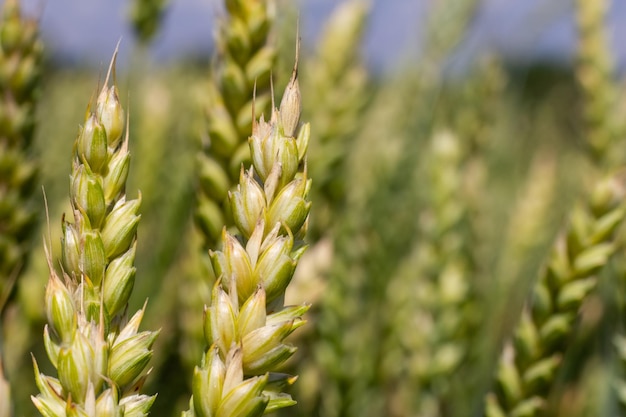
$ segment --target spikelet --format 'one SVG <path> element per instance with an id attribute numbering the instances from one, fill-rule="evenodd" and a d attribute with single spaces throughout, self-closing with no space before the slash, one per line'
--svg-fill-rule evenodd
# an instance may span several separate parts
<path id="1" fill-rule="evenodd" d="M 263 116 L 254 124 L 249 142 L 252 164 L 248 170 L 241 169 L 239 184 L 229 195 L 230 210 L 239 235 L 234 236 L 224 228 L 222 234 L 222 251 L 210 251 L 212 265 L 217 279 L 212 292 L 210 307 L 205 307 L 204 336 L 209 349 L 205 352 L 201 365 L 196 367 L 192 387 L 193 395 L 186 416 L 256 416 L 295 404 L 292 398 L 282 390 L 295 381 L 296 377 L 277 373 L 283 363 L 295 352 L 296 348 L 284 342 L 285 338 L 304 323 L 302 316 L 308 309 L 308 305 L 284 306 L 284 295 L 299 259 L 306 247 L 302 241 L 305 233 L 311 204 L 307 199 L 311 184 L 307 176 L 305 157 L 309 138 L 309 125 L 299 125 L 301 103 L 296 62 L 291 79 L 285 90 L 279 109 L 273 109 L 270 120 L 266 122 Z"/>
<path id="2" fill-rule="evenodd" d="M 75 142 L 70 181 L 70 197 L 73 221 L 63 220 L 62 253 L 62 275 L 57 274 L 47 251 L 50 274 L 45 296 L 45 309 L 48 323 L 44 330 L 44 343 L 49 358 L 59 377 L 44 376 L 34 359 L 35 377 L 40 393 L 30 398 L 43 416 L 88 415 L 116 415 L 145 416 L 156 397 L 138 393 L 146 377 L 145 371 L 152 354 L 151 348 L 159 332 L 138 331 L 146 306 L 128 319 L 126 312 L 127 305 L 134 283 L 135 271 L 134 262 L 140 199 L 126 200 L 125 187 L 129 167 L 128 128 L 124 134 L 125 118 L 114 81 L 109 87 L 110 76 L 114 77 L 116 50 L 104 85 L 97 99 L 94 111 L 89 110 Z"/>

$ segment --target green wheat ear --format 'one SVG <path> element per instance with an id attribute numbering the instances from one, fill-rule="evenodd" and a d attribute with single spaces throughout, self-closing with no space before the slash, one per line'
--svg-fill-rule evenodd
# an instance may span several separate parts
<path id="1" fill-rule="evenodd" d="M 58 374 L 57 378 L 42 374 L 34 360 L 36 382 L 40 392 L 32 401 L 43 416 L 90 415 L 110 415 L 145 416 L 156 398 L 138 393 L 146 377 L 146 370 L 158 332 L 138 331 L 146 306 L 129 318 L 126 313 L 128 301 L 134 284 L 135 272 L 134 262 L 140 199 L 126 199 L 125 187 L 129 167 L 128 130 L 116 85 L 114 67 L 117 54 L 116 50 L 103 87 L 93 109 L 89 109 L 75 141 L 70 179 L 70 196 L 72 220 L 63 220 L 62 255 L 62 276 L 56 272 L 47 252 L 50 274 L 45 296 L 45 309 L 48 323 L 44 330 L 44 343 L 48 357 Z"/>
<path id="2" fill-rule="evenodd" d="M 280 367 L 297 349 L 283 340 L 303 324 L 302 315 L 309 309 L 308 305 L 284 306 L 284 295 L 300 258 L 306 248 L 302 240 L 306 231 L 311 204 L 307 198 L 312 182 L 307 176 L 306 159 L 310 128 L 308 124 L 300 125 L 301 102 L 296 57 L 296 66 L 278 109 L 273 109 L 269 121 L 265 121 L 263 115 L 253 126 L 249 142 L 252 164 L 248 170 L 241 169 L 239 183 L 235 191 L 229 193 L 229 206 L 238 234 L 233 235 L 224 228 L 222 234 L 222 250 L 210 252 L 212 265 L 217 280 L 213 288 L 210 306 L 205 308 L 204 323 L 204 336 L 208 346 L 201 363 L 194 371 L 190 409 L 182 415 L 187 417 L 230 416 L 256 416 L 295 404 L 294 400 L 283 390 L 295 381 L 296 377 L 279 373 Z"/>
<path id="3" fill-rule="evenodd" d="M 576 14 L 579 37 L 576 73 L 583 97 L 583 130 L 592 155 L 601 164 L 607 162 L 617 165 L 625 161 L 619 149 L 620 142 L 619 135 L 620 134 L 614 110 L 616 106 L 616 86 L 613 80 L 615 68 L 609 47 L 605 25 L 609 2 L 604 0 L 590 1 L 576 0 Z"/>
<path id="4" fill-rule="evenodd" d="M 390 353 L 389 362 L 383 365 L 397 389 L 393 396 L 395 402 L 402 403 L 405 410 L 416 410 L 419 415 L 442 416 L 451 398 L 454 376 L 459 374 L 461 367 L 472 360 L 470 351 L 478 325 L 476 284 L 472 281 L 475 271 L 471 254 L 468 228 L 469 206 L 464 195 L 464 171 L 469 151 L 457 135 L 450 131 L 442 130 L 433 135 L 428 148 L 423 151 L 427 154 L 422 180 L 429 185 L 424 197 L 425 205 L 419 216 L 418 234 L 420 238 L 392 276 L 387 291 L 388 302 L 395 307 L 388 317 L 391 332 L 386 350 Z M 414 331 L 406 332 L 411 326 L 416 326 Z"/>
<path id="5" fill-rule="evenodd" d="M 241 166 L 250 164 L 250 153 L 248 141 L 252 126 L 253 95 L 256 95 L 254 110 L 260 114 L 266 114 L 270 107 L 270 73 L 276 61 L 276 47 L 271 38 L 274 27 L 274 0 L 224 0 L 225 13 L 219 15 L 215 57 L 203 103 L 206 129 L 201 151 L 197 155 L 197 179 L 196 202 L 194 217 L 200 244 L 205 254 L 208 249 L 218 249 L 223 227 L 233 228 L 234 224 L 230 212 L 228 194 L 234 190 L 239 180 Z M 185 276 L 185 281 L 179 287 L 180 298 L 185 300 L 180 311 L 182 317 L 195 317 L 203 302 L 197 295 L 209 293 L 214 280 L 207 256 L 203 254 L 196 264 L 205 263 L 192 268 Z M 202 334 L 198 334 L 194 319 L 183 319 L 181 326 L 185 336 L 181 348 L 184 362 L 192 368 L 204 349 Z M 197 296 L 189 297 L 190 292 Z"/>
<path id="6" fill-rule="evenodd" d="M 252 106 L 260 115 L 268 110 L 270 103 L 270 72 L 275 63 L 276 48 L 270 40 L 270 34 L 274 25 L 274 8 L 272 0 L 225 0 L 226 12 L 218 24 L 219 29 L 216 44 L 218 53 L 208 86 L 206 108 L 206 118 L 208 133 L 204 148 L 198 157 L 199 187 L 197 198 L 196 222 L 203 235 L 206 248 L 215 249 L 220 239 L 223 226 L 232 227 L 232 221 L 227 214 L 228 194 L 238 182 L 241 165 L 250 163 L 250 153 L 247 140 L 252 126 Z M 254 89 L 256 93 L 254 104 L 252 100 Z"/>
<path id="7" fill-rule="evenodd" d="M 498 366 L 495 390 L 487 396 L 486 413 L 487 417 L 514 416 L 535 416 L 540 414 L 545 407 L 550 387 L 555 379 L 561 364 L 568 339 L 573 333 L 581 304 L 587 295 L 596 288 L 599 272 L 606 264 L 617 248 L 615 233 L 622 223 L 626 214 L 625 196 L 626 192 L 626 173 L 623 171 L 598 183 L 584 202 L 576 207 L 571 214 L 569 227 L 554 245 L 549 259 L 533 289 L 532 298 L 525 308 L 511 340 L 506 343 Z"/>
<path id="8" fill-rule="evenodd" d="M 21 17 L 19 0 L 7 0 L 4 5 L 2 19 L 0 23 L 0 101 L 0 111 L 2 118 L 0 125 L 0 313 L 7 300 L 15 282 L 26 261 L 29 247 L 29 236 L 37 218 L 32 202 L 32 196 L 35 186 L 38 167 L 33 155 L 32 143 L 35 124 L 35 109 L 38 92 L 41 60 L 43 46 L 38 36 L 38 23 Z"/>
<path id="9" fill-rule="evenodd" d="M 37 215 L 32 197 L 39 168 L 34 157 L 32 144 L 35 125 L 35 112 L 39 87 L 40 70 L 43 45 L 39 37 L 37 20 L 22 17 L 19 0 L 6 0 L 2 8 L 2 16 L 0 22 L 0 92 L 0 126 L 0 417 L 9 417 L 13 411 L 12 406 L 11 390 L 3 370 L 4 351 L 3 341 L 3 312 L 17 280 L 26 264 L 30 247 L 30 235 L 37 221 Z"/>
<path id="10" fill-rule="evenodd" d="M 623 165 L 625 161 L 623 151 L 625 124 L 619 107 L 617 94 L 619 87 L 615 79 L 616 67 L 611 51 L 607 24 L 610 2 L 605 0 L 589 2 L 577 0 L 575 6 L 578 34 L 577 62 L 575 68 L 581 92 L 583 105 L 582 111 L 584 136 L 587 143 L 588 155 L 597 168 L 604 169 Z M 626 359 L 625 340 L 623 324 L 619 320 L 619 325 L 613 328 L 615 333 L 612 338 L 614 345 L 615 362 L 619 371 L 613 373 L 612 382 L 617 405 L 622 415 L 626 412 L 625 369 Z M 624 256 L 619 256 L 613 264 L 612 285 L 618 289 L 623 289 L 626 267 Z M 626 306 L 619 296 L 618 310 L 621 314 L 626 310 Z M 610 297 L 604 296 L 603 301 L 608 307 L 611 303 Z M 624 229 L 619 231 L 623 248 L 624 236 Z M 605 313 L 608 321 L 614 321 Z"/>

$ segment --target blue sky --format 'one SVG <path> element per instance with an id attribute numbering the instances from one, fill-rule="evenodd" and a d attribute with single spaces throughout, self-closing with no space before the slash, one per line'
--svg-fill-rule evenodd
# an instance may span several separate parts
<path id="1" fill-rule="evenodd" d="M 463 45 L 464 50 L 468 56 L 483 50 L 495 49 L 512 59 L 523 60 L 538 57 L 565 62 L 571 57 L 575 42 L 575 31 L 571 0 L 482 0 L 478 17 Z M 22 0 L 27 10 L 41 15 L 42 28 L 49 51 L 56 51 L 62 55 L 98 65 L 107 61 L 118 39 L 122 38 L 122 58 L 132 50 L 133 38 L 126 19 L 126 10 L 129 0 Z M 389 69 L 417 54 L 419 47 L 419 34 L 428 16 L 428 9 L 436 0 L 372 0 L 372 16 L 364 42 L 365 53 L 372 66 L 379 69 Z M 212 18 L 221 1 L 215 0 L 171 0 L 171 5 L 162 30 L 152 49 L 153 56 L 160 60 L 174 59 L 182 54 L 210 50 L 214 28 Z M 302 21 L 304 42 L 313 43 L 325 18 L 332 10 L 338 0 L 299 0 Z M 626 39 L 626 1 L 613 0 L 609 21 L 612 39 L 620 64 L 626 61 L 626 45 L 618 44 L 617 39 Z"/>

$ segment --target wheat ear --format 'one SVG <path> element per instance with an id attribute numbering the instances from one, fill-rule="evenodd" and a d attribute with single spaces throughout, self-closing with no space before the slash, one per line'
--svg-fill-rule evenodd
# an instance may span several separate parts
<path id="1" fill-rule="evenodd" d="M 617 145 L 617 134 L 613 111 L 616 103 L 615 86 L 612 80 L 614 73 L 614 65 L 609 47 L 605 26 L 605 21 L 609 5 L 609 1 L 603 0 L 592 1 L 576 0 L 576 16 L 579 35 L 578 58 L 576 73 L 583 96 L 583 119 L 585 136 L 592 154 L 600 163 L 607 161 L 614 163 L 624 162 L 620 152 L 615 152 Z"/>
<path id="2" fill-rule="evenodd" d="M 401 415 L 408 412 L 433 416 L 443 415 L 443 405 L 450 400 L 452 382 L 462 364 L 468 362 L 471 334 L 477 329 L 475 284 L 470 280 L 473 264 L 468 246 L 468 207 L 463 196 L 463 170 L 467 152 L 459 138 L 452 132 L 445 130 L 434 134 L 427 152 L 426 165 L 420 179 L 430 184 L 424 197 L 425 208 L 420 214 L 418 230 L 420 238 L 391 277 L 387 291 L 388 302 L 394 306 L 387 319 L 390 335 L 386 341 L 386 359 L 383 365 L 395 389 L 389 402 L 391 415 Z M 415 327 L 417 331 L 407 332 L 408 327 Z"/>
<path id="3" fill-rule="evenodd" d="M 206 249 L 217 249 L 221 238 L 222 227 L 233 227 L 233 220 L 229 213 L 228 193 L 234 189 L 239 179 L 240 164 L 250 164 L 250 154 L 248 139 L 252 126 L 253 92 L 255 96 L 254 107 L 261 115 L 270 108 L 270 74 L 276 60 L 276 47 L 270 38 L 274 25 L 274 0 L 237 0 L 224 1 L 225 13 L 218 21 L 216 44 L 217 52 L 208 85 L 205 105 L 205 118 L 207 130 L 207 139 L 197 157 L 197 172 L 198 188 L 196 193 L 195 222 L 200 236 L 201 246 Z M 181 298 L 185 299 L 182 310 L 182 316 L 196 316 L 204 301 L 197 297 L 188 297 L 189 290 L 199 295 L 209 292 L 214 280 L 210 266 L 208 274 L 191 271 L 181 287 Z M 194 366 L 204 348 L 204 339 L 193 331 L 193 319 L 181 325 L 185 334 L 182 350 L 186 364 Z"/>
<path id="4" fill-rule="evenodd" d="M 0 164 L 2 171 L 0 178 L 0 267 L 0 313 L 26 260 L 30 233 L 37 218 L 31 199 L 36 181 L 37 165 L 32 154 L 32 143 L 35 124 L 35 108 L 38 89 L 42 51 L 42 44 L 38 34 L 38 23 L 34 20 L 27 20 L 21 16 L 19 0 L 7 0 L 3 7 L 0 42 L 0 66 L 2 73 L 0 80 L 0 111 L 2 118 L 0 125 Z"/>
<path id="5" fill-rule="evenodd" d="M 298 261 L 305 249 L 302 239 L 305 233 L 311 203 L 306 200 L 312 182 L 307 177 L 305 157 L 309 138 L 309 124 L 299 127 L 301 104 L 296 58 L 296 64 L 290 81 L 285 90 L 279 109 L 274 109 L 268 123 L 262 115 L 259 121 L 254 123 L 249 141 L 252 165 L 248 170 L 241 169 L 239 184 L 236 190 L 229 193 L 229 203 L 239 236 L 234 236 L 224 228 L 222 235 L 222 250 L 209 253 L 217 280 L 213 289 L 210 306 L 205 308 L 204 327 L 208 348 L 200 365 L 195 369 L 192 386 L 193 394 L 186 417 L 231 416 L 257 416 L 295 403 L 289 395 L 282 392 L 284 387 L 293 383 L 295 377 L 277 373 L 280 367 L 297 349 L 283 342 L 285 338 L 304 323 L 301 317 L 308 309 L 308 305 L 284 306 L 284 293 L 291 279 Z"/>
<path id="6" fill-rule="evenodd" d="M 224 225 L 232 226 L 232 221 L 227 216 L 228 193 L 236 184 L 239 178 L 239 169 L 242 163 L 249 164 L 250 156 L 247 140 L 252 124 L 252 106 L 262 114 L 270 105 L 270 72 L 275 63 L 276 49 L 270 40 L 274 16 L 272 0 L 233 0 L 225 2 L 227 14 L 219 22 L 216 44 L 218 55 L 209 84 L 206 109 L 206 118 L 208 129 L 208 141 L 198 158 L 199 186 L 196 216 L 197 224 L 203 233 L 206 248 L 216 249 Z M 256 85 L 256 97 L 254 104 L 251 99 Z"/>
<path id="7" fill-rule="evenodd" d="M 599 272 L 617 248 L 615 232 L 622 223 L 626 212 L 624 201 L 626 190 L 626 179 L 624 171 L 599 182 L 585 202 L 577 206 L 571 214 L 569 227 L 554 245 L 548 262 L 533 289 L 532 298 L 525 308 L 511 340 L 506 343 L 497 369 L 496 388 L 487 396 L 486 413 L 487 417 L 514 416 L 537 416 L 544 409 L 549 391 L 560 367 L 567 342 L 574 330 L 580 307 L 588 294 L 595 289 Z"/>
<path id="8" fill-rule="evenodd" d="M 30 240 L 30 233 L 37 219 L 32 200 L 32 195 L 38 168 L 32 153 L 32 142 L 35 123 L 35 109 L 39 80 L 42 45 L 38 32 L 38 22 L 22 17 L 19 0 L 8 0 L 3 4 L 0 26 L 0 115 L 0 193 L 0 417 L 9 417 L 12 407 L 11 391 L 3 371 L 4 350 L 2 345 L 3 317 L 2 313 L 17 280 L 27 260 Z"/>
<path id="9" fill-rule="evenodd" d="M 138 393 L 146 377 L 145 371 L 152 354 L 151 347 L 159 332 L 138 331 L 145 307 L 129 319 L 126 314 L 128 300 L 134 284 L 135 271 L 134 262 L 140 199 L 126 200 L 125 190 L 130 158 L 128 147 L 128 126 L 124 135 L 125 116 L 114 81 L 109 87 L 110 76 L 114 78 L 115 52 L 105 84 L 97 98 L 95 112 L 89 110 L 75 142 L 70 180 L 70 199 L 73 212 L 73 222 L 64 219 L 62 243 L 62 278 L 55 270 L 47 252 L 50 271 L 45 297 L 45 308 L 48 323 L 44 330 L 44 342 L 48 356 L 58 374 L 57 378 L 43 375 L 34 360 L 36 382 L 40 392 L 32 401 L 43 416 L 104 415 L 146 416 L 155 398 Z"/>
<path id="10" fill-rule="evenodd" d="M 625 162 L 622 151 L 624 126 L 620 113 L 616 113 L 618 88 L 614 79 L 615 73 L 615 65 L 610 48 L 606 24 L 610 2 L 605 0 L 590 2 L 576 0 L 575 5 L 578 34 L 578 61 L 576 67 L 576 73 L 582 94 L 583 102 L 583 126 L 590 156 L 600 168 L 619 166 Z M 626 338 L 622 324 L 613 337 L 616 357 L 621 370 L 614 375 L 613 384 L 622 416 L 626 411 L 626 381 L 625 377 L 626 365 Z M 623 258 L 616 261 L 617 279 L 621 279 L 626 274 Z M 622 301 L 620 308 L 622 313 L 626 307 Z M 618 284 L 619 289 L 623 286 Z"/>

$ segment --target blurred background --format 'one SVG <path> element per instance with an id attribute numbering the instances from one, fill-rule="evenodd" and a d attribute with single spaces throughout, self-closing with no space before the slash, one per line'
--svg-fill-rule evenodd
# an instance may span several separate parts
<path id="1" fill-rule="evenodd" d="M 462 55 L 468 58 L 481 50 L 494 50 L 513 61 L 539 60 L 555 63 L 571 63 L 575 50 L 576 32 L 573 1 L 569 0 L 530 0 L 522 2 L 511 0 L 481 0 L 464 40 Z M 125 0 L 94 0 L 83 2 L 71 0 L 24 0 L 24 9 L 29 15 L 40 16 L 42 31 L 50 58 L 67 64 L 87 64 L 100 66 L 107 62 L 112 50 L 119 39 L 123 39 L 121 46 L 121 64 L 125 63 L 136 41 L 127 17 L 129 5 Z M 425 24 L 438 0 L 373 0 L 370 18 L 362 40 L 362 46 L 369 66 L 378 71 L 388 70 L 409 59 L 417 59 L 424 38 Z M 211 0 L 171 0 L 159 31 L 150 46 L 150 55 L 153 60 L 162 63 L 192 56 L 208 56 L 212 48 L 215 28 L 214 16 L 220 9 L 219 2 Z M 337 3 L 337 0 L 297 0 L 302 27 L 302 36 L 304 44 L 312 44 Z M 619 1 L 609 1 L 608 24 L 610 28 L 610 41 L 621 70 L 626 58 L 626 47 L 618 41 L 626 36 L 626 5 Z"/>

